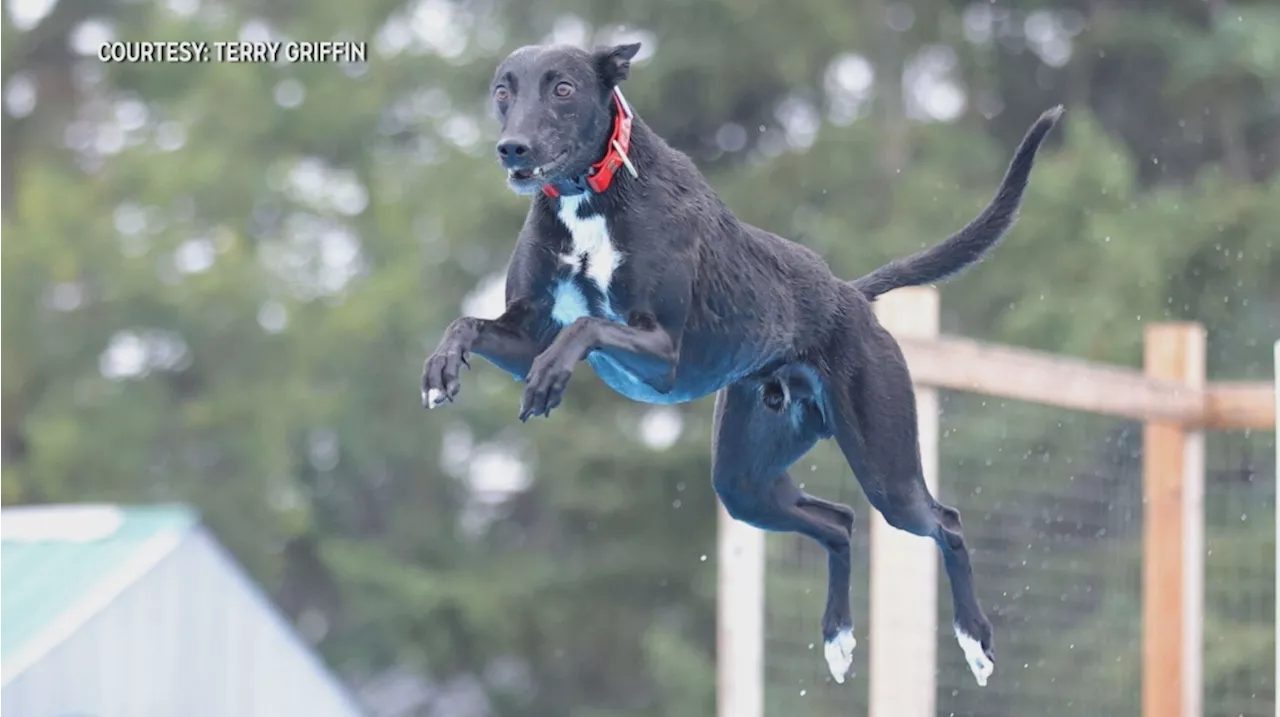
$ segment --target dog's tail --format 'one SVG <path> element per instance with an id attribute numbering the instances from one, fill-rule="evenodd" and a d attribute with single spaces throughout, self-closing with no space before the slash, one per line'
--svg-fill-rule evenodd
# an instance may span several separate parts
<path id="1" fill-rule="evenodd" d="M 1037 151 L 1045 137 L 1062 115 L 1063 107 L 1059 105 L 1043 113 L 1023 138 L 1006 172 L 995 198 L 982 212 L 965 227 L 939 244 L 903 259 L 895 260 L 850 283 L 870 300 L 895 288 L 933 283 L 949 277 L 980 260 L 987 251 L 993 247 L 1014 222 Z"/>

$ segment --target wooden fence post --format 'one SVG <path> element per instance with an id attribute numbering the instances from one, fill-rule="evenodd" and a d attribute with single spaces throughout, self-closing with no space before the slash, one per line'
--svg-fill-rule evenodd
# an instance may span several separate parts
<path id="1" fill-rule="evenodd" d="M 764 598 L 765 536 L 762 531 L 732 518 L 717 500 L 717 651 L 716 661 L 717 683 L 717 717 L 763 717 L 764 671 Z"/>
<path id="2" fill-rule="evenodd" d="M 871 519 L 869 659 L 869 712 L 872 717 L 934 717 L 936 694 L 937 599 L 937 551 L 932 541 L 892 529 L 878 512 L 873 512 Z M 939 298 L 935 289 L 924 287 L 897 289 L 879 298 L 874 306 L 881 324 L 897 337 L 934 338 L 939 331 Z M 916 384 L 915 389 L 920 449 L 924 476 L 931 492 L 937 494 L 939 411 L 937 390 Z"/>
<path id="3" fill-rule="evenodd" d="M 1204 543 L 1203 509 L 1204 487 L 1204 433 L 1173 422 L 1152 420 L 1144 425 L 1143 476 L 1144 492 L 1142 706 L 1143 717 L 1201 717 L 1202 687 Z M 1189 389 L 1202 390 L 1205 384 L 1205 330 L 1195 323 L 1161 323 L 1147 326 L 1144 338 L 1144 368 L 1149 376 L 1185 384 Z"/>
<path id="4" fill-rule="evenodd" d="M 1274 371 L 1273 375 L 1274 405 L 1276 421 L 1276 455 L 1274 479 L 1276 483 L 1275 514 L 1275 533 L 1277 549 L 1275 559 L 1275 595 L 1280 597 L 1280 340 L 1274 344 Z M 1280 600 L 1276 600 L 1274 628 L 1275 646 L 1275 678 L 1273 689 L 1280 684 Z M 1274 700 L 1276 717 L 1280 717 L 1280 697 Z"/>

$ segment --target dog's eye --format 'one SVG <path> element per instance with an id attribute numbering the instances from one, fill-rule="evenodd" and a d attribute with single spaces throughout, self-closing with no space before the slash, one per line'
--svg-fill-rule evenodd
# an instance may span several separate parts
<path id="1" fill-rule="evenodd" d="M 495 89 L 493 95 L 494 99 L 500 102 L 508 100 L 510 96 L 510 91 L 504 86 L 500 86 Z"/>
<path id="2" fill-rule="evenodd" d="M 560 82 L 555 86 L 554 91 L 555 96 L 561 98 L 566 98 L 573 94 L 574 90 L 573 85 L 567 82 Z"/>

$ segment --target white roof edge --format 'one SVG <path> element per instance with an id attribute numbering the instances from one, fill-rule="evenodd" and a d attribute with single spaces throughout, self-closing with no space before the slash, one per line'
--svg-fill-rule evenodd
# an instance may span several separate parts
<path id="1" fill-rule="evenodd" d="M 0 685 L 6 685 L 58 646 L 174 551 L 190 531 L 167 529 L 152 536 L 118 569 L 101 580 L 17 651 L 11 659 L 5 661 L 0 668 Z"/>
<path id="2" fill-rule="evenodd" d="M 49 541 L 72 542 L 91 542 L 108 538 L 116 532 L 125 522 L 125 512 L 118 504 L 67 504 L 6 506 L 0 512 L 4 519 L 0 526 L 0 537 L 6 542 L 32 542 Z"/>

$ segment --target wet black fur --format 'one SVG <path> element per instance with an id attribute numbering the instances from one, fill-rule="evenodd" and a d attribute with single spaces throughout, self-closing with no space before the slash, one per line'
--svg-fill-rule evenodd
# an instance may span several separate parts
<path id="1" fill-rule="evenodd" d="M 921 475 L 912 384 L 900 349 L 874 316 L 871 301 L 894 288 L 938 282 L 979 260 L 1013 223 L 1038 147 L 1059 118 L 1061 107 L 1045 112 L 1024 137 L 991 204 L 971 223 L 940 244 L 849 282 L 836 277 L 813 250 L 738 220 L 708 186 L 690 159 L 669 146 L 636 117 L 630 153 L 640 177 L 619 172 L 609 190 L 584 202 L 582 211 L 605 216 L 613 243 L 625 254 L 606 296 L 590 296 L 593 315 L 561 328 L 550 318 L 553 284 L 564 277 L 559 258 L 571 239 L 556 215 L 557 202 L 536 191 L 544 181 L 563 182 L 580 175 L 603 154 L 613 119 L 611 88 L 625 78 L 638 45 L 589 52 L 564 46 L 519 49 L 499 66 L 493 85 L 507 88 L 506 100 L 495 102 L 505 141 L 524 145 L 523 154 L 500 157 L 506 167 L 523 173 L 550 161 L 543 179 L 510 179 L 513 189 L 534 196 L 508 269 L 505 313 L 495 321 L 463 317 L 453 323 L 424 367 L 423 392 L 439 390 L 448 401 L 458 396 L 460 367 L 475 352 L 526 383 L 520 418 L 549 414 L 561 401 L 573 368 L 594 353 L 604 354 L 644 383 L 640 386 L 617 371 L 597 373 L 622 394 L 653 402 L 684 402 L 714 393 L 713 486 L 730 515 L 764 530 L 798 532 L 819 541 L 829 552 L 829 589 L 821 629 L 825 640 L 852 624 L 848 596 L 852 509 L 803 493 L 786 471 L 820 439 L 835 437 L 872 505 L 896 528 L 934 539 L 941 551 L 953 594 L 956 624 L 977 639 L 993 661 L 992 628 L 979 605 L 957 511 L 934 500 Z M 601 308 L 606 297 L 626 323 L 606 319 Z M 568 99 L 554 94 L 561 81 L 575 86 Z"/>

